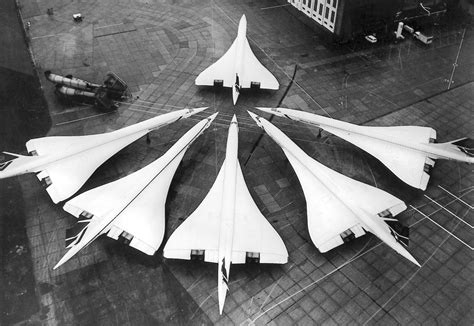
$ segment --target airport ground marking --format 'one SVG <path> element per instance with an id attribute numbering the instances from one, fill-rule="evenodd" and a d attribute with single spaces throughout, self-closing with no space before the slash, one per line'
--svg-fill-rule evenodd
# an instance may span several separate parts
<path id="1" fill-rule="evenodd" d="M 450 231 L 445 228 L 441 225 L 432 219 L 430 217 L 414 207 L 415 206 L 410 205 L 413 209 L 426 218 L 452 236 L 457 240 L 468 248 L 472 251 L 474 248 L 472 247 L 468 244 L 455 235 Z M 458 223 L 460 223 L 459 221 Z"/>
<path id="2" fill-rule="evenodd" d="M 466 30 L 466 28 L 465 26 L 463 33 L 459 46 L 458 51 L 456 56 L 455 61 L 453 64 L 453 67 L 448 84 L 447 90 L 449 90 L 450 89 L 453 82 L 453 79 L 456 68 L 458 65 L 458 61 L 459 57 L 462 47 Z"/>
<path id="3" fill-rule="evenodd" d="M 377 248 L 384 243 L 381 241 L 375 245 L 371 248 L 364 252 L 362 252 L 365 248 L 365 247 L 369 242 L 355 255 L 349 260 L 344 263 L 340 266 L 323 276 L 319 279 L 309 284 L 291 295 L 263 311 L 253 319 L 248 319 L 245 321 L 249 321 L 251 325 L 254 325 L 256 320 L 263 316 L 267 312 L 273 309 L 287 300 L 311 287 L 313 285 L 323 280 L 337 271 L 343 268 L 354 261 Z M 467 192 L 463 194 L 458 198 L 460 198 L 466 195 L 472 191 L 474 187 L 469 187 L 463 190 L 467 190 Z M 422 213 L 414 206 L 410 205 L 411 208 L 416 211 L 419 212 L 427 218 L 431 220 L 427 215 Z M 418 220 L 410 225 L 411 228 L 425 219 Z M 441 207 L 430 214 L 431 215 L 441 210 Z M 450 204 L 456 201 L 456 199 L 448 203 Z M 449 234 L 455 236 L 448 231 Z M 419 206 L 426 206 L 426 204 Z M 423 265 L 428 261 L 427 259 Z M 449 235 L 447 239 L 445 240 L 449 239 Z M 375 316 L 375 314 L 371 317 Z"/>
<path id="4" fill-rule="evenodd" d="M 419 272 L 431 259 L 450 237 L 452 233 L 448 231 L 448 235 L 437 247 L 425 261 L 406 281 L 387 301 L 380 306 L 378 310 L 373 313 L 363 324 L 364 326 L 368 324 L 380 311 L 385 310 L 387 314 L 388 313 L 389 313 L 385 308 L 393 299 L 394 298 L 404 289 Z M 460 222 L 458 221 L 456 225 L 454 226 L 453 231 L 459 226 Z M 412 208 L 417 209 L 412 206 Z M 467 211 L 465 215 L 469 212 Z M 420 213 L 424 215 L 424 214 L 420 212 Z"/>
<path id="5" fill-rule="evenodd" d="M 364 255 L 369 252 L 380 246 L 384 242 L 380 242 L 364 252 L 363 252 L 366 248 L 370 240 L 369 240 L 362 249 L 357 252 L 353 257 L 334 269 L 318 279 L 303 287 L 299 290 L 290 295 L 284 299 L 276 303 L 260 313 L 255 318 L 250 320 L 250 325 L 254 325 L 257 319 L 258 319 L 264 315 L 269 311 L 280 305 L 288 300 L 301 293 L 305 291 L 309 288 L 330 276 Z M 295 299 L 295 303 L 297 302 Z"/>
<path id="6" fill-rule="evenodd" d="M 461 197 L 458 197 L 443 187 L 439 185 L 438 186 L 439 188 L 443 190 L 450 195 L 467 206 L 471 209 L 473 209 L 473 206 L 472 206 L 463 200 L 462 201 Z"/>
<path id="7" fill-rule="evenodd" d="M 460 191 L 466 191 L 465 193 L 459 196 L 459 198 L 461 198 L 468 194 L 472 191 L 474 190 L 473 187 L 469 187 Z M 412 224 L 408 226 L 411 227 L 423 221 L 425 219 L 420 219 Z M 439 208 L 427 215 L 430 216 L 442 210 Z M 445 205 L 447 206 L 457 201 L 458 200 L 454 199 L 449 202 Z M 409 206 L 413 207 L 406 211 L 406 213 L 413 211 L 415 208 L 415 207 L 411 205 Z M 428 205 L 429 204 L 422 204 L 417 207 L 419 209 Z"/>
<path id="8" fill-rule="evenodd" d="M 55 126 L 59 126 L 68 124 L 78 122 L 84 120 L 86 120 L 92 118 L 99 117 L 108 114 L 112 112 L 104 112 L 106 113 L 102 113 L 90 116 L 85 117 L 72 120 L 68 121 L 62 122 L 55 124 Z"/>
<path id="9" fill-rule="evenodd" d="M 474 228 L 472 225 L 462 219 L 451 211 L 446 208 L 447 207 L 443 206 L 428 196 L 426 195 L 423 196 L 425 197 L 447 212 L 451 215 L 458 219 L 465 224 L 471 228 L 471 229 Z"/>

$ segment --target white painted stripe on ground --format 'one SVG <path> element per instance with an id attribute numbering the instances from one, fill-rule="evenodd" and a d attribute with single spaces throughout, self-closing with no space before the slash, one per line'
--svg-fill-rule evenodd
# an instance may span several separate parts
<path id="1" fill-rule="evenodd" d="M 68 124 L 73 123 L 84 120 L 101 116 L 108 114 L 109 114 L 108 112 L 106 113 L 102 113 L 95 115 L 85 117 L 68 121 L 62 122 L 55 124 L 55 126 L 59 126 Z"/>
<path id="2" fill-rule="evenodd" d="M 378 310 L 373 313 L 364 323 L 363 325 L 365 326 L 366 325 L 381 311 L 397 296 L 410 282 L 419 272 L 431 259 L 441 247 L 450 237 L 449 234 L 437 247 L 424 263 L 422 264 L 420 268 L 416 270 L 400 288 L 384 303 L 380 306 Z M 456 229 L 459 224 L 459 222 L 454 226 L 453 231 Z"/>
<path id="3" fill-rule="evenodd" d="M 461 202 L 467 206 L 471 209 L 474 207 L 472 206 L 463 200 L 459 197 L 458 197 L 443 187 L 439 185 L 438 186 L 438 187 Z"/>
<path id="4" fill-rule="evenodd" d="M 430 221 L 438 226 L 446 232 L 452 236 L 468 248 L 472 251 L 474 249 L 470 245 L 465 242 L 448 230 L 438 223 L 432 219 L 430 217 L 414 207 L 415 206 L 410 205 L 410 207 L 426 218 L 430 220 Z"/>
<path id="5" fill-rule="evenodd" d="M 449 210 L 444 206 L 443 206 L 437 202 L 433 199 L 426 195 L 424 195 L 425 197 L 447 212 L 451 215 L 453 216 L 468 226 L 472 229 L 474 227 L 468 223 L 467 222 L 463 220 L 451 211 Z"/>

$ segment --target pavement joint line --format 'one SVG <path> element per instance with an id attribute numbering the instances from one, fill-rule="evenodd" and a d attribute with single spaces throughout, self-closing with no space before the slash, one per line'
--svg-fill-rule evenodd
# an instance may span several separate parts
<path id="1" fill-rule="evenodd" d="M 265 10 L 277 8 L 288 6 L 291 4 L 284 4 L 282 5 L 278 5 L 272 6 L 261 8 L 259 9 L 261 10 Z"/>
<path id="2" fill-rule="evenodd" d="M 420 219 L 413 223 L 414 224 L 409 225 L 409 227 L 412 227 L 421 222 L 425 219 L 423 218 L 424 219 Z M 439 208 L 429 214 L 427 215 L 430 216 L 431 216 L 436 213 L 440 211 L 441 211 L 442 208 Z M 461 197 L 465 196 L 466 195 L 472 191 L 471 186 L 468 191 L 460 196 Z M 409 206 L 413 207 L 405 212 L 407 213 L 413 211 L 414 211 L 414 207 L 411 205 Z M 457 199 L 453 199 L 453 200 L 446 204 L 446 206 L 447 206 L 455 202 L 456 200 Z M 417 206 L 420 208 L 424 207 L 428 205 L 427 203 Z"/>
<path id="3" fill-rule="evenodd" d="M 123 23 L 118 23 L 116 24 L 112 24 L 98 27 L 94 27 L 94 29 L 100 29 L 110 27 L 124 25 Z"/>
<path id="4" fill-rule="evenodd" d="M 202 306 L 206 301 L 214 295 L 217 294 L 218 289 L 215 289 L 205 298 L 194 312 L 192 316 L 191 315 L 190 320 L 192 320 L 196 313 Z M 241 279 L 234 280 L 230 282 L 229 281 L 228 288 L 233 284 L 238 283 L 247 279 L 248 277 L 246 276 Z M 228 290 L 229 292 L 231 291 L 229 290 Z"/>
<path id="5" fill-rule="evenodd" d="M 458 219 L 462 222 L 470 227 L 471 229 L 474 228 L 472 225 L 467 222 L 463 220 L 458 216 L 449 210 L 444 206 L 443 206 L 434 200 L 430 197 L 426 195 L 423 196 L 425 197 L 443 209 L 451 215 Z"/>
<path id="6" fill-rule="evenodd" d="M 265 51 L 259 46 L 257 42 L 252 39 L 248 34 L 247 38 L 252 41 L 255 46 L 263 53 L 264 53 L 267 58 L 291 81 L 292 77 L 287 74 L 281 66 L 277 64 L 275 60 Z M 332 118 L 331 114 L 324 109 L 296 80 L 294 80 L 294 84 L 295 84 L 320 108 L 325 114 L 331 118 Z M 217 5 L 216 5 L 214 1 L 213 0 L 214 5 L 232 22 L 236 25 L 238 24 L 233 20 L 233 19 L 229 17 L 225 11 Z"/>
<path id="7" fill-rule="evenodd" d="M 254 319 L 248 319 L 245 321 L 250 321 L 250 325 L 254 325 L 256 320 L 263 316 L 267 312 L 272 309 L 284 302 L 315 284 L 326 278 L 335 272 L 341 269 L 347 265 L 368 253 L 384 243 L 381 241 L 365 252 L 361 253 L 365 248 L 369 242 L 369 240 L 364 247 L 349 260 L 330 272 L 319 279 L 311 283 L 279 302 L 275 304 L 255 317 Z M 409 206 L 416 211 L 421 213 L 424 216 L 432 221 L 427 215 L 422 213 L 418 209 L 411 205 Z M 409 225 L 412 227 L 425 219 L 421 219 Z M 463 196 L 471 192 L 473 187 L 468 187 L 469 191 L 462 195 Z M 448 233 L 462 242 L 463 241 L 459 239 L 447 230 Z M 441 208 L 429 214 L 431 215 L 441 210 Z M 428 261 L 427 259 L 422 266 Z M 453 200 L 451 203 L 457 200 Z M 437 224 L 434 220 L 433 222 Z M 470 246 L 466 244 L 468 247 Z"/>
<path id="8" fill-rule="evenodd" d="M 85 117 L 72 120 L 68 121 L 62 122 L 55 124 L 55 126 L 59 126 L 68 124 L 78 122 L 84 120 L 101 116 L 106 115 L 112 112 L 104 112 L 106 113 L 102 113 L 90 116 Z"/>
<path id="9" fill-rule="evenodd" d="M 364 252 L 363 252 L 366 248 L 370 241 L 370 237 L 369 240 L 359 252 L 356 253 L 353 257 L 334 269 L 318 279 L 305 286 L 299 290 L 295 292 L 279 302 L 276 303 L 256 316 L 255 318 L 250 320 L 250 324 L 254 325 L 257 319 L 258 319 L 271 310 L 283 303 L 302 292 L 323 280 L 351 263 L 381 245 L 384 242 L 379 242 L 378 244 Z"/>
<path id="10" fill-rule="evenodd" d="M 360 123 L 360 125 L 363 125 L 376 120 L 393 114 L 400 111 L 411 107 L 415 105 L 425 101 L 436 97 L 446 93 L 447 92 L 455 89 L 460 88 L 473 82 L 474 80 L 474 79 L 470 79 L 472 80 L 467 80 L 467 81 L 457 85 L 449 90 L 442 90 L 438 92 L 431 94 L 430 95 L 423 98 L 421 98 L 389 112 L 383 113 L 379 115 Z M 401 94 L 405 92 L 400 93 Z"/>
<path id="11" fill-rule="evenodd" d="M 411 205 L 410 205 L 414 210 L 426 218 L 452 236 L 472 251 L 474 248 L 470 246 L 465 242 L 452 233 L 448 230 L 438 223 L 422 212 Z M 460 223 L 459 221 L 458 223 Z"/>
<path id="12" fill-rule="evenodd" d="M 187 292 L 191 291 L 194 287 L 198 285 L 203 278 L 204 272 L 200 277 L 195 280 L 189 287 L 189 288 L 186 289 Z"/>
<path id="13" fill-rule="evenodd" d="M 439 188 L 446 192 L 450 195 L 457 199 L 457 200 L 461 202 L 467 206 L 471 209 L 473 209 L 473 206 L 472 206 L 463 200 L 462 201 L 461 197 L 458 197 L 440 185 L 438 185 Z"/>
<path id="14" fill-rule="evenodd" d="M 451 232 L 447 231 L 449 234 L 437 247 L 428 258 L 421 266 L 421 267 L 416 270 L 401 287 L 388 299 L 385 303 L 380 306 L 378 310 L 371 315 L 363 324 L 364 326 L 368 324 L 380 311 L 384 310 L 385 306 L 393 300 L 410 282 L 419 272 L 431 259 L 450 237 L 452 235 L 454 236 Z M 459 226 L 460 222 L 458 220 L 458 223 L 454 226 L 453 231 Z"/>
<path id="15" fill-rule="evenodd" d="M 263 310 L 263 308 L 266 303 L 276 287 L 280 281 L 285 275 L 284 273 L 283 275 L 279 277 L 279 279 L 275 282 L 266 298 L 258 310 L 258 312 L 264 311 Z M 293 262 L 291 266 L 287 269 L 287 273 L 292 270 L 294 266 L 296 266 L 297 265 Z M 251 323 L 253 323 L 250 319 L 249 317 L 248 319 L 244 321 L 249 321 L 249 319 Z M 249 305 L 249 309 L 253 303 L 252 301 L 251 304 Z"/>

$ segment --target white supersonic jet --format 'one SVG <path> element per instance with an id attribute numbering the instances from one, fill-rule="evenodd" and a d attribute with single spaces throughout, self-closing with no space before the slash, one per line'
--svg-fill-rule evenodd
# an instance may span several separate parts
<path id="1" fill-rule="evenodd" d="M 230 264 L 241 264 L 251 262 L 285 264 L 288 259 L 288 253 L 282 239 L 258 209 L 247 188 L 238 159 L 238 129 L 237 121 L 235 114 L 229 128 L 225 160 L 212 187 L 207 195 L 198 207 L 176 230 L 171 236 L 164 247 L 164 257 L 189 260 L 194 259 L 218 264 L 218 298 L 220 315 L 222 313 L 229 282 Z"/>
<path id="2" fill-rule="evenodd" d="M 200 121 L 177 141 L 163 156 L 141 169 L 120 179 L 88 191 L 68 201 L 64 206 L 65 210 L 79 219 L 76 227 L 66 231 L 66 245 L 69 249 L 53 269 L 55 269 L 65 263 L 83 248 L 89 245 L 98 237 L 103 234 L 125 243 L 149 255 L 153 255 L 159 247 L 163 239 L 165 228 L 165 203 L 169 187 L 175 172 L 187 149 L 193 142 L 211 123 L 217 115 L 217 112 L 206 119 Z"/>
<path id="3" fill-rule="evenodd" d="M 414 257 L 404 248 L 408 246 L 409 230 L 393 217 L 406 209 L 404 202 L 384 191 L 352 179 L 341 174 L 323 165 L 310 157 L 275 126 L 263 118 L 248 112 L 255 121 L 283 150 L 296 173 L 301 184 L 306 199 L 309 234 L 316 247 L 322 252 L 326 252 L 352 239 L 370 232 L 401 255 L 418 266 L 420 266 Z"/>
<path id="4" fill-rule="evenodd" d="M 279 116 L 313 125 L 339 137 L 359 147 L 379 160 L 399 178 L 410 186 L 421 189 L 426 190 L 431 170 L 435 163 L 434 159 L 444 159 L 470 163 L 474 163 L 474 153 L 473 149 L 465 146 L 467 138 L 460 139 L 443 143 L 435 143 L 436 137 L 436 131 L 430 127 L 410 126 L 376 127 L 368 126 L 361 126 L 302 111 L 280 108 L 256 108 L 262 111 Z"/>
<path id="5" fill-rule="evenodd" d="M 217 86 L 232 87 L 233 104 L 235 105 L 242 88 L 263 89 L 269 89 L 276 90 L 279 88 L 279 84 L 275 77 L 258 61 L 251 49 L 246 36 L 247 26 L 247 21 L 245 15 L 242 15 L 239 24 L 237 36 L 232 45 L 222 57 L 216 62 L 199 74 L 194 83 L 199 86 Z"/>
<path id="6" fill-rule="evenodd" d="M 32 139 L 25 144 L 31 156 L 27 156 L 5 152 L 4 153 L 13 157 L 9 160 L 0 164 L 0 179 L 16 176 L 28 173 L 37 173 L 37 177 L 46 189 L 54 203 L 62 201 L 75 194 L 99 166 L 123 148 L 152 131 L 179 120 L 193 115 L 208 108 L 187 109 L 179 110 L 161 115 L 127 127 L 106 133 L 82 136 L 55 136 Z"/>

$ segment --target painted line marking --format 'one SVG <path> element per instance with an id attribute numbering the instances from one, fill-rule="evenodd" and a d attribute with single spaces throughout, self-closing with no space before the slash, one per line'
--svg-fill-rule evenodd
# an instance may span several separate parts
<path id="1" fill-rule="evenodd" d="M 423 195 L 432 202 L 434 203 L 447 212 L 451 215 L 458 219 L 462 222 L 467 225 L 472 229 L 474 227 L 468 223 L 460 218 L 460 217 L 455 214 L 451 211 L 449 210 L 444 206 L 443 206 L 428 196 L 427 195 Z"/>
<path id="2" fill-rule="evenodd" d="M 448 84 L 447 90 L 449 90 L 450 89 L 453 82 L 453 79 L 456 68 L 458 65 L 458 61 L 461 49 L 462 49 L 462 47 L 465 35 L 466 29 L 465 27 L 463 33 L 460 43 L 456 57 L 454 64 L 453 62 L 453 67 L 450 78 Z"/>
<path id="3" fill-rule="evenodd" d="M 110 113 L 100 113 L 100 114 L 89 116 L 77 119 L 72 120 L 59 123 L 55 124 L 55 126 L 65 125 L 68 124 L 84 120 L 101 116 L 108 114 Z"/>
<path id="4" fill-rule="evenodd" d="M 472 251 L 473 249 L 473 247 L 472 247 L 445 228 L 438 223 L 422 212 L 413 206 L 411 204 L 410 207 L 414 209 L 417 212 L 438 226 L 446 232 L 452 236 L 456 239 L 463 244 Z"/>
<path id="5" fill-rule="evenodd" d="M 378 310 L 373 313 L 363 324 L 364 326 L 368 324 L 380 311 L 385 310 L 384 308 L 402 291 L 419 272 L 432 258 L 446 241 L 450 238 L 449 234 L 437 247 L 423 264 L 422 264 L 420 268 L 416 270 L 400 288 L 384 303 L 380 306 Z M 454 226 L 453 231 L 458 227 L 459 223 L 459 222 Z"/>
<path id="6" fill-rule="evenodd" d="M 439 185 L 438 186 L 438 187 L 461 202 L 467 206 L 471 209 L 473 209 L 473 206 L 470 205 L 459 197 L 458 197 L 443 187 Z"/>

